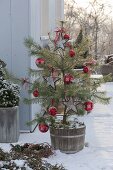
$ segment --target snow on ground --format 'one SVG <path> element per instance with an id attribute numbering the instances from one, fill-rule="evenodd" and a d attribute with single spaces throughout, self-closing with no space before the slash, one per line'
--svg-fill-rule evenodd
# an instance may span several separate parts
<path id="1" fill-rule="evenodd" d="M 66 154 L 59 152 L 61 151 L 56 151 L 54 155 L 47 159 L 50 163 L 54 164 L 59 163 L 57 164 L 62 164 L 68 170 L 113 170 L 113 98 L 112 98 L 109 105 L 104 105 L 97 103 L 94 108 L 94 109 L 91 114 L 88 115 L 80 118 L 81 120 L 85 122 L 87 128 L 86 129 L 86 142 L 88 142 L 89 147 L 86 147 L 81 151 L 75 154 Z M 37 128 L 34 133 L 30 134 L 31 133 L 25 133 L 21 134 L 19 140 L 18 144 L 29 143 L 39 143 L 46 142 L 50 143 L 49 132 L 45 134 L 40 133 Z M 107 90 L 107 95 L 111 97 L 113 96 L 113 83 L 106 83 L 100 88 Z M 8 150 L 10 149 L 9 144 L 0 144 L 0 148 L 1 146 L 4 150 Z"/>

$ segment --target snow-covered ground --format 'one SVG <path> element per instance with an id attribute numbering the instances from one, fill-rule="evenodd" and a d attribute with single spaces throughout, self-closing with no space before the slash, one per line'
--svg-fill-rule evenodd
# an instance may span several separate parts
<path id="1" fill-rule="evenodd" d="M 88 147 L 86 147 L 81 151 L 75 154 L 64 154 L 59 151 L 56 151 L 54 155 L 47 159 L 50 163 L 54 164 L 59 163 L 57 164 L 62 164 L 68 170 L 113 170 L 113 98 L 112 98 L 109 105 L 96 104 L 92 113 L 88 115 L 81 118 L 80 119 L 85 122 L 87 128 L 86 129 L 86 142 L 88 143 Z M 38 131 L 38 128 L 34 133 L 30 134 L 31 133 L 25 134 L 21 134 L 19 140 L 18 144 L 29 143 L 37 143 L 46 142 L 50 143 L 49 132 L 43 134 Z M 111 97 L 113 97 L 113 83 L 107 83 L 100 88 L 107 90 L 107 95 Z M 10 149 L 9 144 L 0 144 L 0 145 L 3 149 L 8 151 Z"/>

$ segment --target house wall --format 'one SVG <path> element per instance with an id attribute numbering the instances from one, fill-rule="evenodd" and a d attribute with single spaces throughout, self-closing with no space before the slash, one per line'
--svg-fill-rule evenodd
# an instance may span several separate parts
<path id="1" fill-rule="evenodd" d="M 1 0 L 0 3 L 0 26 L 1 24 L 0 33 L 0 58 L 2 58 L 7 64 L 7 66 L 8 70 L 16 76 L 20 78 L 27 76 L 27 69 L 30 64 L 30 58 L 28 57 L 28 53 L 24 45 L 24 38 L 27 37 L 28 37 L 29 33 L 29 9 L 29 1 L 27 0 Z M 29 109 L 30 111 L 30 106 L 26 105 L 23 105 L 23 97 L 28 97 L 27 93 L 25 89 L 21 88 L 21 92 L 20 109 L 19 107 L 20 111 L 20 128 L 28 130 L 30 128 L 25 125 L 25 121 L 29 120 L 30 118 L 30 114 Z"/>
<path id="2" fill-rule="evenodd" d="M 7 4 L 6 1 L 7 0 L 1 0 L 0 3 L 0 58 L 3 58 L 7 63 L 9 70 L 11 71 L 12 60 L 11 53 L 12 50 L 10 49 L 12 49 L 11 44 L 11 20 L 10 15 L 11 17 L 10 5 L 10 1 L 7 1 Z"/>
<path id="3" fill-rule="evenodd" d="M 33 1 L 31 0 L 30 3 L 29 15 L 30 25 L 30 35 L 36 42 L 40 44 L 42 42 L 40 42 L 41 26 L 40 27 L 41 23 L 41 1 L 37 0 L 39 1 L 35 0 Z M 39 112 L 41 108 L 39 104 L 32 104 L 30 108 L 30 119 L 31 121 L 34 117 L 35 115 L 35 113 Z M 35 61 L 35 60 L 34 56 L 33 59 L 31 56 L 30 60 L 31 58 L 31 63 L 30 67 L 33 68 L 37 69 L 36 65 L 34 61 Z M 36 125 L 32 125 L 30 128 L 30 130 L 33 130 L 35 126 Z M 38 11 L 37 9 L 38 6 Z"/>
<path id="4" fill-rule="evenodd" d="M 53 30 L 55 28 L 57 19 L 62 18 L 63 16 L 63 12 L 59 12 L 58 13 L 58 9 L 63 11 L 63 0 L 9 0 L 0 0 L 0 58 L 4 60 L 7 64 L 8 70 L 15 75 L 20 78 L 25 77 L 27 77 L 27 72 L 29 67 L 34 68 L 36 68 L 35 64 L 33 59 L 32 59 L 28 56 L 28 52 L 25 46 L 24 45 L 24 38 L 30 36 L 34 38 L 34 40 L 41 44 L 44 43 L 40 39 L 41 36 L 47 36 L 49 30 Z M 34 113 L 38 112 L 40 110 L 40 106 L 38 105 L 31 105 L 31 106 L 23 104 L 23 100 L 21 99 L 20 104 L 20 127 L 22 131 L 25 131 L 30 130 L 34 127 L 28 127 L 26 126 L 26 122 L 30 120 L 34 117 Z M 27 91 L 23 88 L 21 88 L 21 98 L 22 98 L 27 97 L 28 97 Z"/>

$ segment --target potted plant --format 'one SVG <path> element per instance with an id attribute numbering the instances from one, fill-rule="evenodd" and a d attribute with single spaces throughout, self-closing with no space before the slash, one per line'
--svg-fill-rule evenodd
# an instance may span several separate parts
<path id="1" fill-rule="evenodd" d="M 18 111 L 19 99 L 19 86 L 5 79 L 6 77 L 5 63 L 1 60 L 0 61 L 0 143 L 4 143 L 17 142 L 19 137 L 19 115 Z"/>
<path id="2" fill-rule="evenodd" d="M 70 36 L 64 27 L 64 23 L 65 22 L 61 21 L 61 27 L 54 31 L 54 35 L 49 34 L 49 38 L 50 40 L 47 47 L 43 48 L 41 47 L 31 38 L 26 39 L 25 43 L 29 50 L 31 56 L 35 56 L 36 58 L 35 62 L 38 68 L 36 69 L 30 69 L 31 77 L 31 81 L 24 79 L 23 83 L 29 83 L 29 88 L 28 92 L 33 95 L 31 99 L 25 99 L 25 103 L 39 103 L 42 105 L 42 109 L 40 113 L 37 113 L 35 119 L 31 123 L 37 122 L 40 131 L 44 133 L 50 129 L 51 143 L 54 149 L 58 149 L 65 153 L 74 153 L 79 151 L 84 148 L 85 132 L 85 127 L 84 123 L 78 121 L 77 117 L 74 115 L 78 115 L 80 116 L 90 112 L 93 108 L 94 103 L 97 99 L 106 103 L 109 101 L 109 98 L 105 97 L 103 92 L 97 91 L 97 89 L 104 80 L 100 79 L 96 82 L 90 78 L 91 72 L 95 68 L 96 63 L 89 54 L 84 58 L 84 53 L 88 47 L 88 39 L 82 37 L 78 43 L 78 39 L 72 42 L 70 40 Z M 81 65 L 84 67 L 79 71 L 74 69 L 77 65 Z M 77 36 L 80 37 L 80 35 Z"/>

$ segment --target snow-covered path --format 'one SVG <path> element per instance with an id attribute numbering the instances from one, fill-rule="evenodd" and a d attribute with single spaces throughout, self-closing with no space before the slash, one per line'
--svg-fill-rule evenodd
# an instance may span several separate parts
<path id="1" fill-rule="evenodd" d="M 54 165 L 57 161 L 58 164 L 63 164 L 67 169 L 68 170 L 113 170 L 113 97 L 109 105 L 96 104 L 93 112 L 90 114 L 84 117 L 80 118 L 81 120 L 85 122 L 87 128 L 86 129 L 86 142 L 88 142 L 88 147 L 86 147 L 81 151 L 75 154 L 64 154 L 59 151 L 56 151 L 54 155 L 47 160 Z M 19 139 L 19 143 L 31 142 L 36 143 L 46 142 L 50 143 L 49 132 L 45 134 L 40 133 L 37 129 L 35 133 L 29 134 L 21 134 Z M 107 91 L 108 96 L 113 96 L 113 83 L 108 83 L 100 87 L 106 89 Z M 0 146 L 6 150 L 10 149 L 9 148 L 9 144 L 0 144 Z"/>

